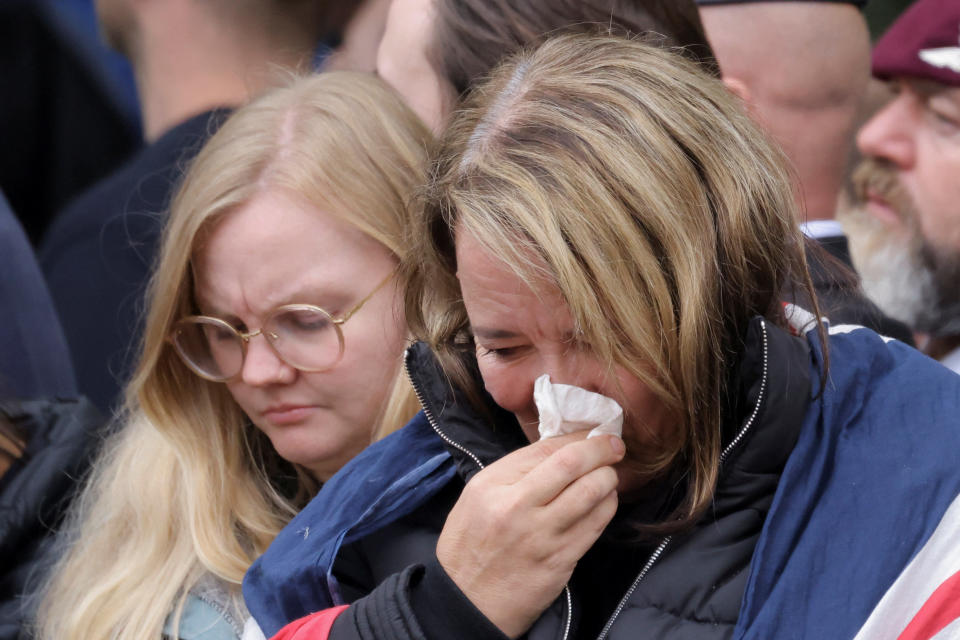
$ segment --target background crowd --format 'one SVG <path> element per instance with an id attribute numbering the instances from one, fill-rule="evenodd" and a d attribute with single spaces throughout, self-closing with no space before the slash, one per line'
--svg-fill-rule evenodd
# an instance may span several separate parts
<path id="1" fill-rule="evenodd" d="M 958 0 L 352 0 L 109 0 L 61 2 L 7 1 L 0 4 L 5 95 L 0 104 L 0 304 L 7 315 L 0 338 L 0 638 L 593 638 L 813 638 L 960 638 L 959 476 L 952 458 L 960 439 L 960 8 Z M 615 400 L 623 411 L 622 436 L 538 438 L 540 375 Z"/>

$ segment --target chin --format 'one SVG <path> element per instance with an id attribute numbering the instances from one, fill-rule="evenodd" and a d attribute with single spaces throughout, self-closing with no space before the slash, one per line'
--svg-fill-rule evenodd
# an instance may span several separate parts
<path id="1" fill-rule="evenodd" d="M 363 449 L 365 444 L 342 443 L 338 445 L 331 443 L 303 442 L 299 439 L 284 439 L 280 441 L 274 441 L 274 447 L 279 455 L 290 463 L 298 465 L 310 471 L 318 480 L 326 481 Z"/>
<path id="2" fill-rule="evenodd" d="M 310 468 L 314 468 L 323 465 L 325 461 L 341 457 L 343 453 L 342 448 L 332 446 L 322 442 L 318 442 L 314 439 L 305 439 L 301 437 L 289 437 L 294 434 L 283 434 L 278 437 L 272 437 L 271 442 L 277 453 L 285 460 L 291 463 Z"/>

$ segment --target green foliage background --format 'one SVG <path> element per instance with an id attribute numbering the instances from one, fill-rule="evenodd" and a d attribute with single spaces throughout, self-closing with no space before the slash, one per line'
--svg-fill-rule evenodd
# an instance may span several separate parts
<path id="1" fill-rule="evenodd" d="M 912 4 L 913 0 L 870 0 L 864 9 L 864 13 L 870 29 L 871 36 L 874 41 L 882 35 L 890 25 L 902 11 Z"/>

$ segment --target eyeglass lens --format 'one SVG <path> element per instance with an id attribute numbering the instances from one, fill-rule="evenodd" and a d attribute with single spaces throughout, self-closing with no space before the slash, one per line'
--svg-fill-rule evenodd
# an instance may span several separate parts
<path id="1" fill-rule="evenodd" d="M 317 307 L 295 306 L 278 310 L 268 318 L 262 329 L 263 336 L 269 341 L 277 355 L 291 366 L 308 371 L 318 371 L 334 366 L 341 356 L 343 349 L 342 335 L 329 314 Z M 186 319 L 178 323 L 174 336 L 174 344 L 184 360 L 202 376 L 216 380 L 227 380 L 239 374 L 243 368 L 244 352 L 243 339 L 236 329 L 220 319 L 199 317 Z"/>

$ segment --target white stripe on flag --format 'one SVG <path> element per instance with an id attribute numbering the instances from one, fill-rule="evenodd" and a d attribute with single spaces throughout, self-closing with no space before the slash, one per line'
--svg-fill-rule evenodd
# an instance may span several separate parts
<path id="1" fill-rule="evenodd" d="M 914 619 L 938 588 L 960 571 L 960 496 L 957 496 L 947 510 L 936 529 L 917 555 L 913 558 L 877 605 L 854 640 L 896 640 Z M 960 638 L 955 621 L 935 635 L 928 635 L 927 639 Z M 931 614 L 929 606 L 923 615 Z"/>

